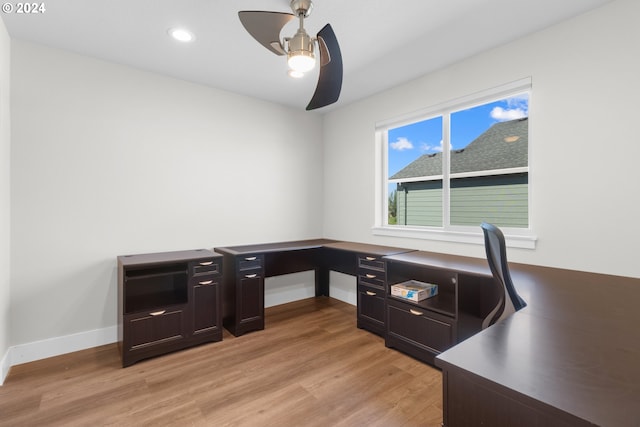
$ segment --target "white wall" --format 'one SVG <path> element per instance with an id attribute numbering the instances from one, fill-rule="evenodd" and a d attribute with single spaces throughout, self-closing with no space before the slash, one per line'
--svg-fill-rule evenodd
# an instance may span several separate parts
<path id="1" fill-rule="evenodd" d="M 123 254 L 309 238 L 318 236 L 483 257 L 482 246 L 372 236 L 374 213 L 374 123 L 524 77 L 533 77 L 531 116 L 533 223 L 539 239 L 536 250 L 510 250 L 509 259 L 515 261 L 639 277 L 638 252 L 640 205 L 637 197 L 639 142 L 633 123 L 638 116 L 640 60 L 636 54 L 640 31 L 633 18 L 640 15 L 640 5 L 633 0 L 619 0 L 583 16 L 461 62 L 407 84 L 334 111 L 322 118 L 248 98 L 16 40 L 11 45 L 11 151 L 9 155 L 8 97 L 9 39 L 0 27 L 0 239 L 0 350 L 0 358 L 11 345 L 17 354 L 27 347 L 52 348 L 51 340 L 83 346 L 90 331 L 113 331 L 116 323 L 115 256 Z M 332 274 L 332 294 L 355 302 L 355 279 Z M 282 295 L 311 279 L 302 273 L 277 283 L 269 305 L 282 301 Z M 26 359 L 15 356 L 14 364 Z"/>
<path id="2" fill-rule="evenodd" d="M 640 113 L 640 57 L 638 53 L 640 2 L 633 0 L 619 0 L 592 12 L 460 62 L 409 83 L 329 113 L 324 124 L 325 174 L 324 237 L 483 257 L 483 246 L 375 236 L 370 232 L 374 222 L 374 127 L 375 123 L 529 76 L 533 83 L 530 117 L 532 221 L 538 240 L 536 250 L 508 249 L 510 261 L 629 276 L 640 277 L 640 226 L 639 173 L 640 143 L 636 126 Z"/>
<path id="3" fill-rule="evenodd" d="M 17 40 L 12 41 L 12 173 L 11 346 L 112 327 L 116 324 L 116 255 L 321 237 L 322 233 L 322 162 L 321 119 L 314 115 L 241 96 Z"/>
<path id="4" fill-rule="evenodd" d="M 8 371 L 9 366 L 8 351 L 10 340 L 10 230 L 10 40 L 3 22 L 0 17 L 0 383 L 1 385 Z"/>

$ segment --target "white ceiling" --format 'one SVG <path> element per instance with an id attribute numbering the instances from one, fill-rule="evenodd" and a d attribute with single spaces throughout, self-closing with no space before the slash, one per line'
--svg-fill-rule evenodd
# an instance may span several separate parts
<path id="1" fill-rule="evenodd" d="M 11 37 L 35 42 L 234 92 L 293 107 L 303 109 L 311 98 L 317 79 L 317 71 L 298 81 L 287 76 L 286 58 L 274 55 L 254 40 L 242 27 L 237 14 L 238 10 L 261 10 L 290 12 L 288 0 L 44 0 L 46 11 L 40 14 L 3 13 L 2 18 Z M 344 79 L 341 97 L 336 105 L 315 111 L 321 112 L 362 98 L 417 77 L 461 59 L 557 23 L 613 0 L 315 0 L 312 14 L 304 23 L 309 34 L 314 35 L 328 22 L 332 25 L 341 47 L 344 66 Z M 196 35 L 196 40 L 188 45 L 169 39 L 167 29 L 177 26 L 186 27 Z M 284 28 L 282 36 L 292 36 L 298 26 L 295 19 Z"/>

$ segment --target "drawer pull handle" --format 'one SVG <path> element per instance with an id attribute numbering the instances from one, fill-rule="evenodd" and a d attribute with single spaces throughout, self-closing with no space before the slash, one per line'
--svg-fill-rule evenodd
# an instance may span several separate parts
<path id="1" fill-rule="evenodd" d="M 376 292 L 366 291 L 366 294 L 370 296 L 375 296 L 378 294 L 374 293 Z"/>
<path id="2" fill-rule="evenodd" d="M 413 309 L 410 309 L 410 313 L 414 315 L 419 316 L 423 315 L 423 312 L 418 311 Z"/>
<path id="3" fill-rule="evenodd" d="M 203 266 L 207 266 L 213 264 L 213 261 L 207 261 L 205 262 L 200 262 L 199 264 Z"/>
<path id="4" fill-rule="evenodd" d="M 258 275 L 256 274 L 249 274 L 244 276 L 246 277 L 244 278 L 254 278 Z"/>
<path id="5" fill-rule="evenodd" d="M 366 274 L 366 278 L 371 279 L 376 278 L 376 275 L 372 274 Z"/>
<path id="6" fill-rule="evenodd" d="M 257 257 L 253 256 L 255 257 L 245 257 L 245 260 L 248 261 L 253 261 L 257 259 Z"/>
<path id="7" fill-rule="evenodd" d="M 208 285 L 214 282 L 212 281 L 214 280 L 210 280 L 206 281 L 202 281 L 198 283 L 201 285 Z"/>
<path id="8" fill-rule="evenodd" d="M 376 257 L 371 257 L 367 256 L 365 259 L 368 261 L 372 261 L 376 260 Z"/>
<path id="9" fill-rule="evenodd" d="M 150 316 L 158 316 L 163 314 L 167 311 L 165 310 L 160 310 L 162 311 L 158 311 L 149 313 Z"/>

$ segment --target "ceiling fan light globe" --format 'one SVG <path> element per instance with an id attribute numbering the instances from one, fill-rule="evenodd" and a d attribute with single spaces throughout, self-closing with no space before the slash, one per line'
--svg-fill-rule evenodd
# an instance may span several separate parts
<path id="1" fill-rule="evenodd" d="M 305 73 L 311 70 L 315 67 L 316 60 L 312 52 L 304 51 L 298 51 L 294 52 L 290 52 L 288 56 L 288 64 L 290 69 L 301 73 Z"/>
<path id="2" fill-rule="evenodd" d="M 288 75 L 293 78 L 298 79 L 302 78 L 304 77 L 304 73 L 294 70 L 290 69 L 288 71 Z"/>

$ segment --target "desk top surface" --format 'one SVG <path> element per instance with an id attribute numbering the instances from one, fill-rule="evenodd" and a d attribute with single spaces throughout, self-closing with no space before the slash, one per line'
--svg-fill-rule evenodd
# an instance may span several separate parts
<path id="1" fill-rule="evenodd" d="M 492 276 L 490 268 L 486 259 L 475 258 L 422 251 L 414 251 L 390 255 L 385 258 L 389 261 L 415 265 L 454 271 L 470 274 L 488 276 Z"/>
<path id="2" fill-rule="evenodd" d="M 143 254 L 138 254 L 118 256 L 117 259 L 120 265 L 128 267 L 139 265 L 149 265 L 170 262 L 184 262 L 207 258 L 213 258 L 221 256 L 208 249 L 198 249 L 194 250 L 189 250 L 166 252 Z"/>
<path id="3" fill-rule="evenodd" d="M 436 364 L 444 369 L 460 369 L 544 403 L 597 425 L 640 426 L 640 309 L 640 279 L 622 277 L 510 263 L 511 275 L 516 288 L 528 305 L 520 311 L 439 355 Z"/>
<path id="4" fill-rule="evenodd" d="M 414 250 L 408 249 L 369 244 L 340 241 L 329 239 L 311 239 L 305 240 L 258 244 L 245 245 L 226 247 L 216 247 L 214 250 L 219 253 L 224 253 L 238 256 L 243 255 L 259 253 L 284 252 L 319 248 L 324 247 L 332 249 L 352 252 L 357 253 L 365 253 L 383 256 L 412 251 Z"/>
<path id="5" fill-rule="evenodd" d="M 324 246 L 331 249 L 340 250 L 364 254 L 383 256 L 389 256 L 409 252 L 413 252 L 416 250 L 394 247 L 351 242 L 339 241 L 329 243 L 324 245 Z"/>
<path id="6" fill-rule="evenodd" d="M 308 240 L 304 240 L 281 242 L 245 245 L 226 247 L 216 247 L 214 250 L 219 253 L 234 255 L 245 255 L 249 254 L 301 250 L 319 248 L 336 241 L 329 239 L 310 239 Z"/>

